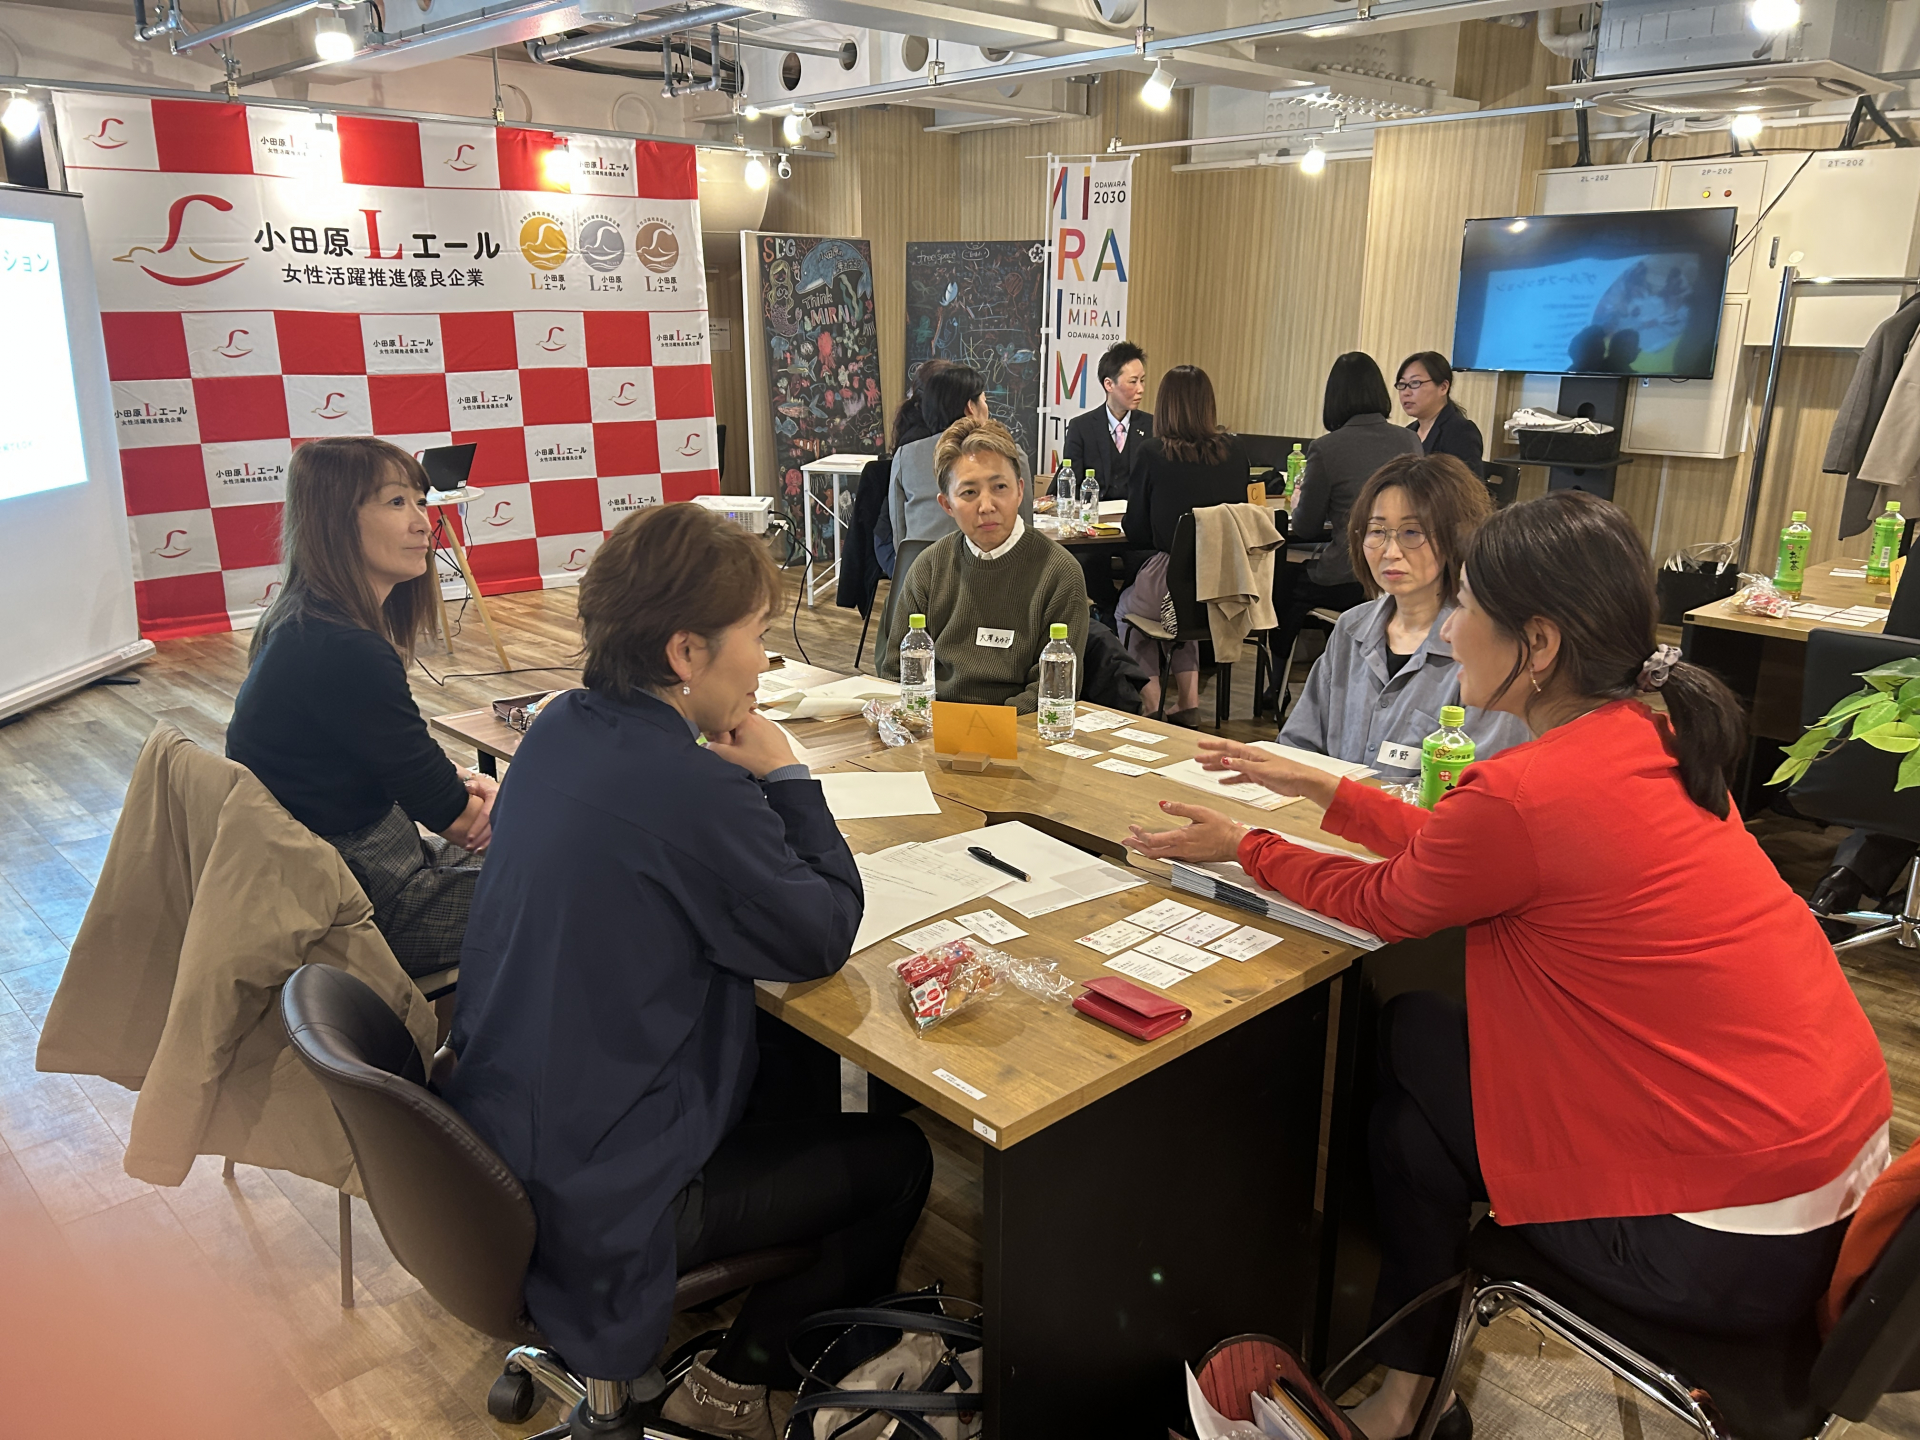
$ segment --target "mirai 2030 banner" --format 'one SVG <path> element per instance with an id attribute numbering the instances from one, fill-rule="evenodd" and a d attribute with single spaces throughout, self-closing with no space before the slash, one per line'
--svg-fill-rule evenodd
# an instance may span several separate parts
<path id="1" fill-rule="evenodd" d="M 1104 403 L 1105 395 L 1097 376 L 1099 358 L 1110 345 L 1125 337 L 1130 256 L 1131 157 L 1050 158 L 1047 174 L 1047 282 L 1043 330 L 1045 351 L 1039 415 L 1044 466 L 1050 471 L 1058 466 L 1067 424 L 1086 410 Z M 1042 468 L 1043 456 L 1035 456 L 1035 468 Z"/>
<path id="2" fill-rule="evenodd" d="M 375 434 L 409 450 L 476 442 L 471 484 L 484 492 L 460 517 L 478 583 L 488 593 L 575 583 L 606 532 L 632 509 L 719 490 L 693 148 L 484 125 L 314 114 L 267 107 L 70 94 L 57 95 L 63 159 L 85 203 L 102 306 L 144 634 L 157 637 L 241 627 L 254 621 L 279 584 L 278 526 L 289 456 L 307 438 Z"/>

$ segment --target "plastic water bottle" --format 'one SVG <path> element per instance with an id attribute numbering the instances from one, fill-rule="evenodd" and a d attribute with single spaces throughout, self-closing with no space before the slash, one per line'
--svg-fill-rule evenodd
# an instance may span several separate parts
<path id="1" fill-rule="evenodd" d="M 1300 478 L 1304 470 L 1305 459 L 1301 443 L 1296 442 L 1286 460 L 1285 471 L 1285 497 L 1289 502 L 1294 498 Z"/>
<path id="2" fill-rule="evenodd" d="M 1077 657 L 1068 640 L 1069 628 L 1064 622 L 1050 625 L 1050 640 L 1041 652 L 1039 664 L 1038 730 L 1042 739 L 1050 743 L 1069 740 L 1074 736 L 1078 688 Z"/>
<path id="3" fill-rule="evenodd" d="M 1083 529 L 1090 531 L 1099 522 L 1099 510 L 1101 499 L 1101 491 L 1094 469 L 1088 466 L 1084 472 L 1084 477 L 1081 493 L 1081 519 Z"/>
<path id="4" fill-rule="evenodd" d="M 1055 476 L 1053 488 L 1055 518 L 1064 532 L 1070 533 L 1078 506 L 1078 498 L 1074 471 L 1071 461 L 1063 459 Z"/>
<path id="5" fill-rule="evenodd" d="M 1776 590 L 1789 597 L 1798 598 L 1802 591 L 1805 564 L 1811 537 L 1811 528 L 1806 523 L 1806 511 L 1793 511 L 1791 517 L 1791 523 L 1782 530 L 1773 581 Z"/>
<path id="6" fill-rule="evenodd" d="M 1464 731 L 1465 709 L 1459 706 L 1442 706 L 1439 713 L 1440 729 L 1426 737 L 1422 744 L 1420 796 L 1419 805 L 1432 811 L 1440 797 L 1457 783 L 1464 768 L 1475 756 L 1475 741 Z"/>
<path id="7" fill-rule="evenodd" d="M 1870 585 L 1886 585 L 1890 583 L 1890 572 L 1904 529 L 1905 519 L 1900 513 L 1900 502 L 1889 501 L 1883 514 L 1874 521 L 1872 532 L 1872 545 L 1865 571 L 1866 582 Z"/>
<path id="8" fill-rule="evenodd" d="M 931 707 L 936 695 L 935 647 L 926 630 L 926 617 L 922 613 L 909 616 L 909 632 L 900 644 L 900 673 L 901 695 L 899 715 L 908 728 L 921 732 L 931 729 Z"/>

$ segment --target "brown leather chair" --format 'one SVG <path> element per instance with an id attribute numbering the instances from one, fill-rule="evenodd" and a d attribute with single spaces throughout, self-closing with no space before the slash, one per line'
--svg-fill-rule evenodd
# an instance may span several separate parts
<path id="1" fill-rule="evenodd" d="M 535 1214 L 520 1182 L 461 1116 L 429 1089 L 425 1064 L 407 1029 L 368 985 L 334 967 L 310 963 L 295 971 L 282 989 L 281 1010 L 291 1044 L 325 1090 L 348 1136 L 372 1214 L 394 1256 L 450 1314 L 488 1335 L 517 1342 L 487 1400 L 491 1415 L 509 1424 L 523 1423 L 537 1407 L 543 1387 L 571 1411 L 567 1421 L 542 1435 L 624 1440 L 667 1433 L 643 1418 L 626 1381 L 576 1377 L 546 1343 L 524 1309 L 524 1281 L 536 1234 Z M 797 1272 L 816 1258 L 808 1247 L 781 1247 L 720 1259 L 678 1277 L 675 1310 L 696 1309 L 754 1284 Z M 654 1398 L 679 1376 L 656 1371 L 642 1400 Z"/>

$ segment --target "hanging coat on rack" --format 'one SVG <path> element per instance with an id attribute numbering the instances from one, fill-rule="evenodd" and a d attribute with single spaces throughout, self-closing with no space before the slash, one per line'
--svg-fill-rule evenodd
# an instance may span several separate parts
<path id="1" fill-rule="evenodd" d="M 1914 295 L 1876 329 L 1863 348 L 1856 370 L 1836 415 L 1822 470 L 1848 476 L 1840 529 L 1842 539 L 1865 531 L 1880 508 L 1884 491 L 1862 474 L 1869 452 L 1897 385 L 1907 372 L 1915 335 L 1920 332 L 1920 294 Z M 1910 423 L 1916 438 L 1920 438 L 1920 412 L 1914 412 Z M 1873 474 L 1890 467 L 1896 450 L 1886 451 L 1887 462 Z M 1918 389 L 1902 404 L 1909 407 L 1920 400 Z M 1914 383 L 1920 386 L 1920 372 L 1914 372 Z"/>

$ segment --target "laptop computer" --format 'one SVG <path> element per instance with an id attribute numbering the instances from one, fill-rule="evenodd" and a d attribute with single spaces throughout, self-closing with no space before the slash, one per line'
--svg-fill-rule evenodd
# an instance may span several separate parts
<path id="1" fill-rule="evenodd" d="M 477 441 L 464 444 L 430 448 L 421 452 L 420 460 L 428 478 L 430 489 L 443 494 L 460 490 L 465 486 L 472 467 L 477 447 Z"/>

